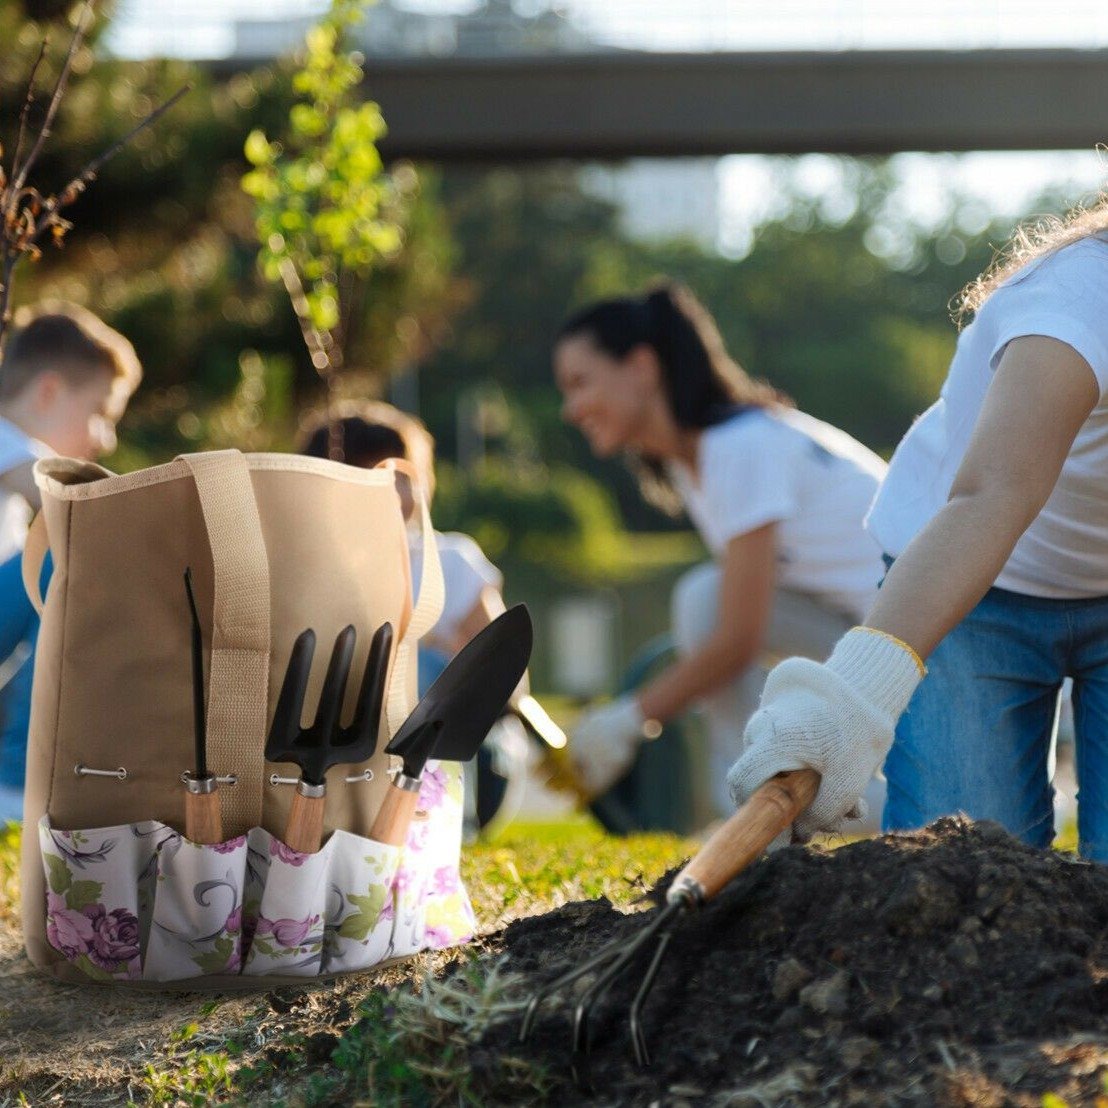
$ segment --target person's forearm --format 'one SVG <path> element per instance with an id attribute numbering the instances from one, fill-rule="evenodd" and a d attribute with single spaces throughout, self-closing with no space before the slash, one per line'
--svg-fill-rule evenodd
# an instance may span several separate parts
<path id="1" fill-rule="evenodd" d="M 695 701 L 718 690 L 745 670 L 756 659 L 758 648 L 757 644 L 744 642 L 735 643 L 718 639 L 708 641 L 701 649 L 673 664 L 640 691 L 637 698 L 644 717 L 662 722 L 669 720 L 687 708 Z"/>
<path id="2" fill-rule="evenodd" d="M 970 611 L 993 584 L 1022 534 L 1041 507 L 1018 489 L 999 489 L 955 496 L 907 548 L 892 567 L 866 619 L 865 625 L 892 635 L 910 645 L 922 659 L 928 657 L 944 636 Z"/>

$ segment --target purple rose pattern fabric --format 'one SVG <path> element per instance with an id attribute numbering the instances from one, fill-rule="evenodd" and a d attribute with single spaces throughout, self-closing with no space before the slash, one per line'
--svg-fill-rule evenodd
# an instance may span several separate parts
<path id="1" fill-rule="evenodd" d="M 85 831 L 56 831 L 43 818 L 39 837 L 47 883 L 47 936 L 52 947 L 94 980 L 177 980 L 212 974 L 313 976 L 370 967 L 387 958 L 456 945 L 475 933 L 475 917 L 458 872 L 462 813 L 461 766 L 430 762 L 424 777 L 418 812 L 403 850 L 336 830 L 317 854 L 300 854 L 260 827 L 219 845 L 199 846 L 157 821 Z"/>

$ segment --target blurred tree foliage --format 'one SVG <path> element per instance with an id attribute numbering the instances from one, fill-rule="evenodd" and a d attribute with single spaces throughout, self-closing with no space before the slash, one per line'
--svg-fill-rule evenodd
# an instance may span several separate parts
<path id="1" fill-rule="evenodd" d="M 180 61 L 122 62 L 83 51 L 77 61 L 74 78 L 38 173 L 44 183 L 62 182 L 90 156 L 132 126 L 151 105 L 188 79 L 194 89 L 159 126 L 123 151 L 71 211 L 75 226 L 62 251 L 48 251 L 40 263 L 22 268 L 15 289 L 16 304 L 47 298 L 84 302 L 131 338 L 144 364 L 147 379 L 121 426 L 122 450 L 109 464 L 121 469 L 163 460 L 180 451 L 240 441 L 259 449 L 291 446 L 299 410 L 318 399 L 319 385 L 284 289 L 267 284 L 258 272 L 252 204 L 238 186 L 247 166 L 242 143 L 253 127 L 279 133 L 293 101 L 290 61 L 217 81 L 200 68 Z M 410 176 L 411 217 L 396 257 L 363 284 L 352 326 L 358 333 L 358 365 L 370 387 L 395 368 L 420 357 L 443 327 L 451 299 L 450 236 L 444 231 L 434 175 Z M 27 20 L 23 4 L 0 0 L 0 141 L 11 141 L 27 75 L 46 31 L 57 53 L 69 38 L 64 18 L 52 26 Z M 47 90 L 57 70 L 45 65 L 39 83 Z"/>
<path id="2" fill-rule="evenodd" d="M 620 521 L 640 530 L 670 525 L 643 504 L 624 465 L 592 460 L 579 433 L 562 425 L 549 367 L 550 342 L 566 313 L 591 298 L 636 290 L 661 274 L 688 282 L 716 316 L 730 351 L 746 368 L 792 394 L 799 406 L 887 453 L 937 392 L 957 338 L 948 302 L 1007 239 L 1012 227 L 991 222 L 978 203 L 954 196 L 943 227 L 917 228 L 898 208 L 896 181 L 883 161 L 844 161 L 843 185 L 834 205 L 799 191 L 789 159 L 780 159 L 778 215 L 758 229 L 748 256 L 735 261 L 685 242 L 646 245 L 625 236 L 612 206 L 583 192 L 574 164 L 405 170 L 412 200 L 398 254 L 364 283 L 349 327 L 365 388 L 384 389 L 388 373 L 418 367 L 420 411 L 437 437 L 444 460 L 463 463 L 445 474 L 438 509 L 443 525 L 472 526 L 495 557 L 593 563 L 621 537 Z M 122 153 L 72 211 L 76 227 L 64 247 L 23 272 L 15 293 L 19 303 L 49 295 L 85 302 L 135 340 L 148 379 L 124 423 L 117 469 L 164 459 L 181 450 L 236 443 L 258 449 L 289 447 L 300 409 L 319 400 L 319 387 L 284 290 L 260 279 L 251 200 L 240 191 L 244 140 L 253 129 L 280 135 L 294 101 L 292 61 L 217 81 L 201 69 L 178 62 L 122 63 L 85 52 L 40 172 L 45 183 L 60 181 L 186 78 L 196 87 L 158 128 Z M 0 1 L 0 141 L 9 138 L 44 24 L 64 3 Z M 1037 210 L 1060 211 L 1072 197 L 1038 202 Z"/>

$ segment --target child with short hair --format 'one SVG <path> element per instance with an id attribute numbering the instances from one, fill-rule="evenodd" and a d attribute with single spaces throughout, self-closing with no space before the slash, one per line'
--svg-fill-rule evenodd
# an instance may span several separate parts
<path id="1" fill-rule="evenodd" d="M 20 563 L 28 526 L 41 501 L 31 473 L 38 458 L 57 455 L 90 460 L 115 448 L 115 426 L 143 374 L 132 344 L 88 310 L 70 304 L 46 304 L 18 313 L 0 360 L 0 823 L 21 818 L 34 643 L 39 621 L 24 591 Z"/>

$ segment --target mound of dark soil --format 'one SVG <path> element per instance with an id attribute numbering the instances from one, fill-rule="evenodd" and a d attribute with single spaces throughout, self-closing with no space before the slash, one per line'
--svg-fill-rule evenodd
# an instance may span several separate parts
<path id="1" fill-rule="evenodd" d="M 529 1043 L 518 1044 L 518 1020 L 497 1024 L 471 1056 L 475 1077 L 487 1083 L 491 1104 L 502 1068 L 512 1057 L 540 1063 L 556 1081 L 549 1103 L 643 1105 L 1039 1104 L 1049 1090 L 1073 1105 L 1096 1104 L 1108 1066 L 1108 868 L 1025 847 L 997 826 L 946 818 L 921 832 L 856 843 L 834 851 L 794 847 L 759 861 L 700 912 L 679 922 L 645 1015 L 652 1066 L 635 1068 L 624 1013 L 645 970 L 647 952 L 596 1014 L 587 1071 L 570 1076 L 570 998 L 545 1006 Z M 508 968 L 534 987 L 579 964 L 606 941 L 632 937 L 656 909 L 627 915 L 602 901 L 576 904 L 512 924 L 501 937 Z"/>

